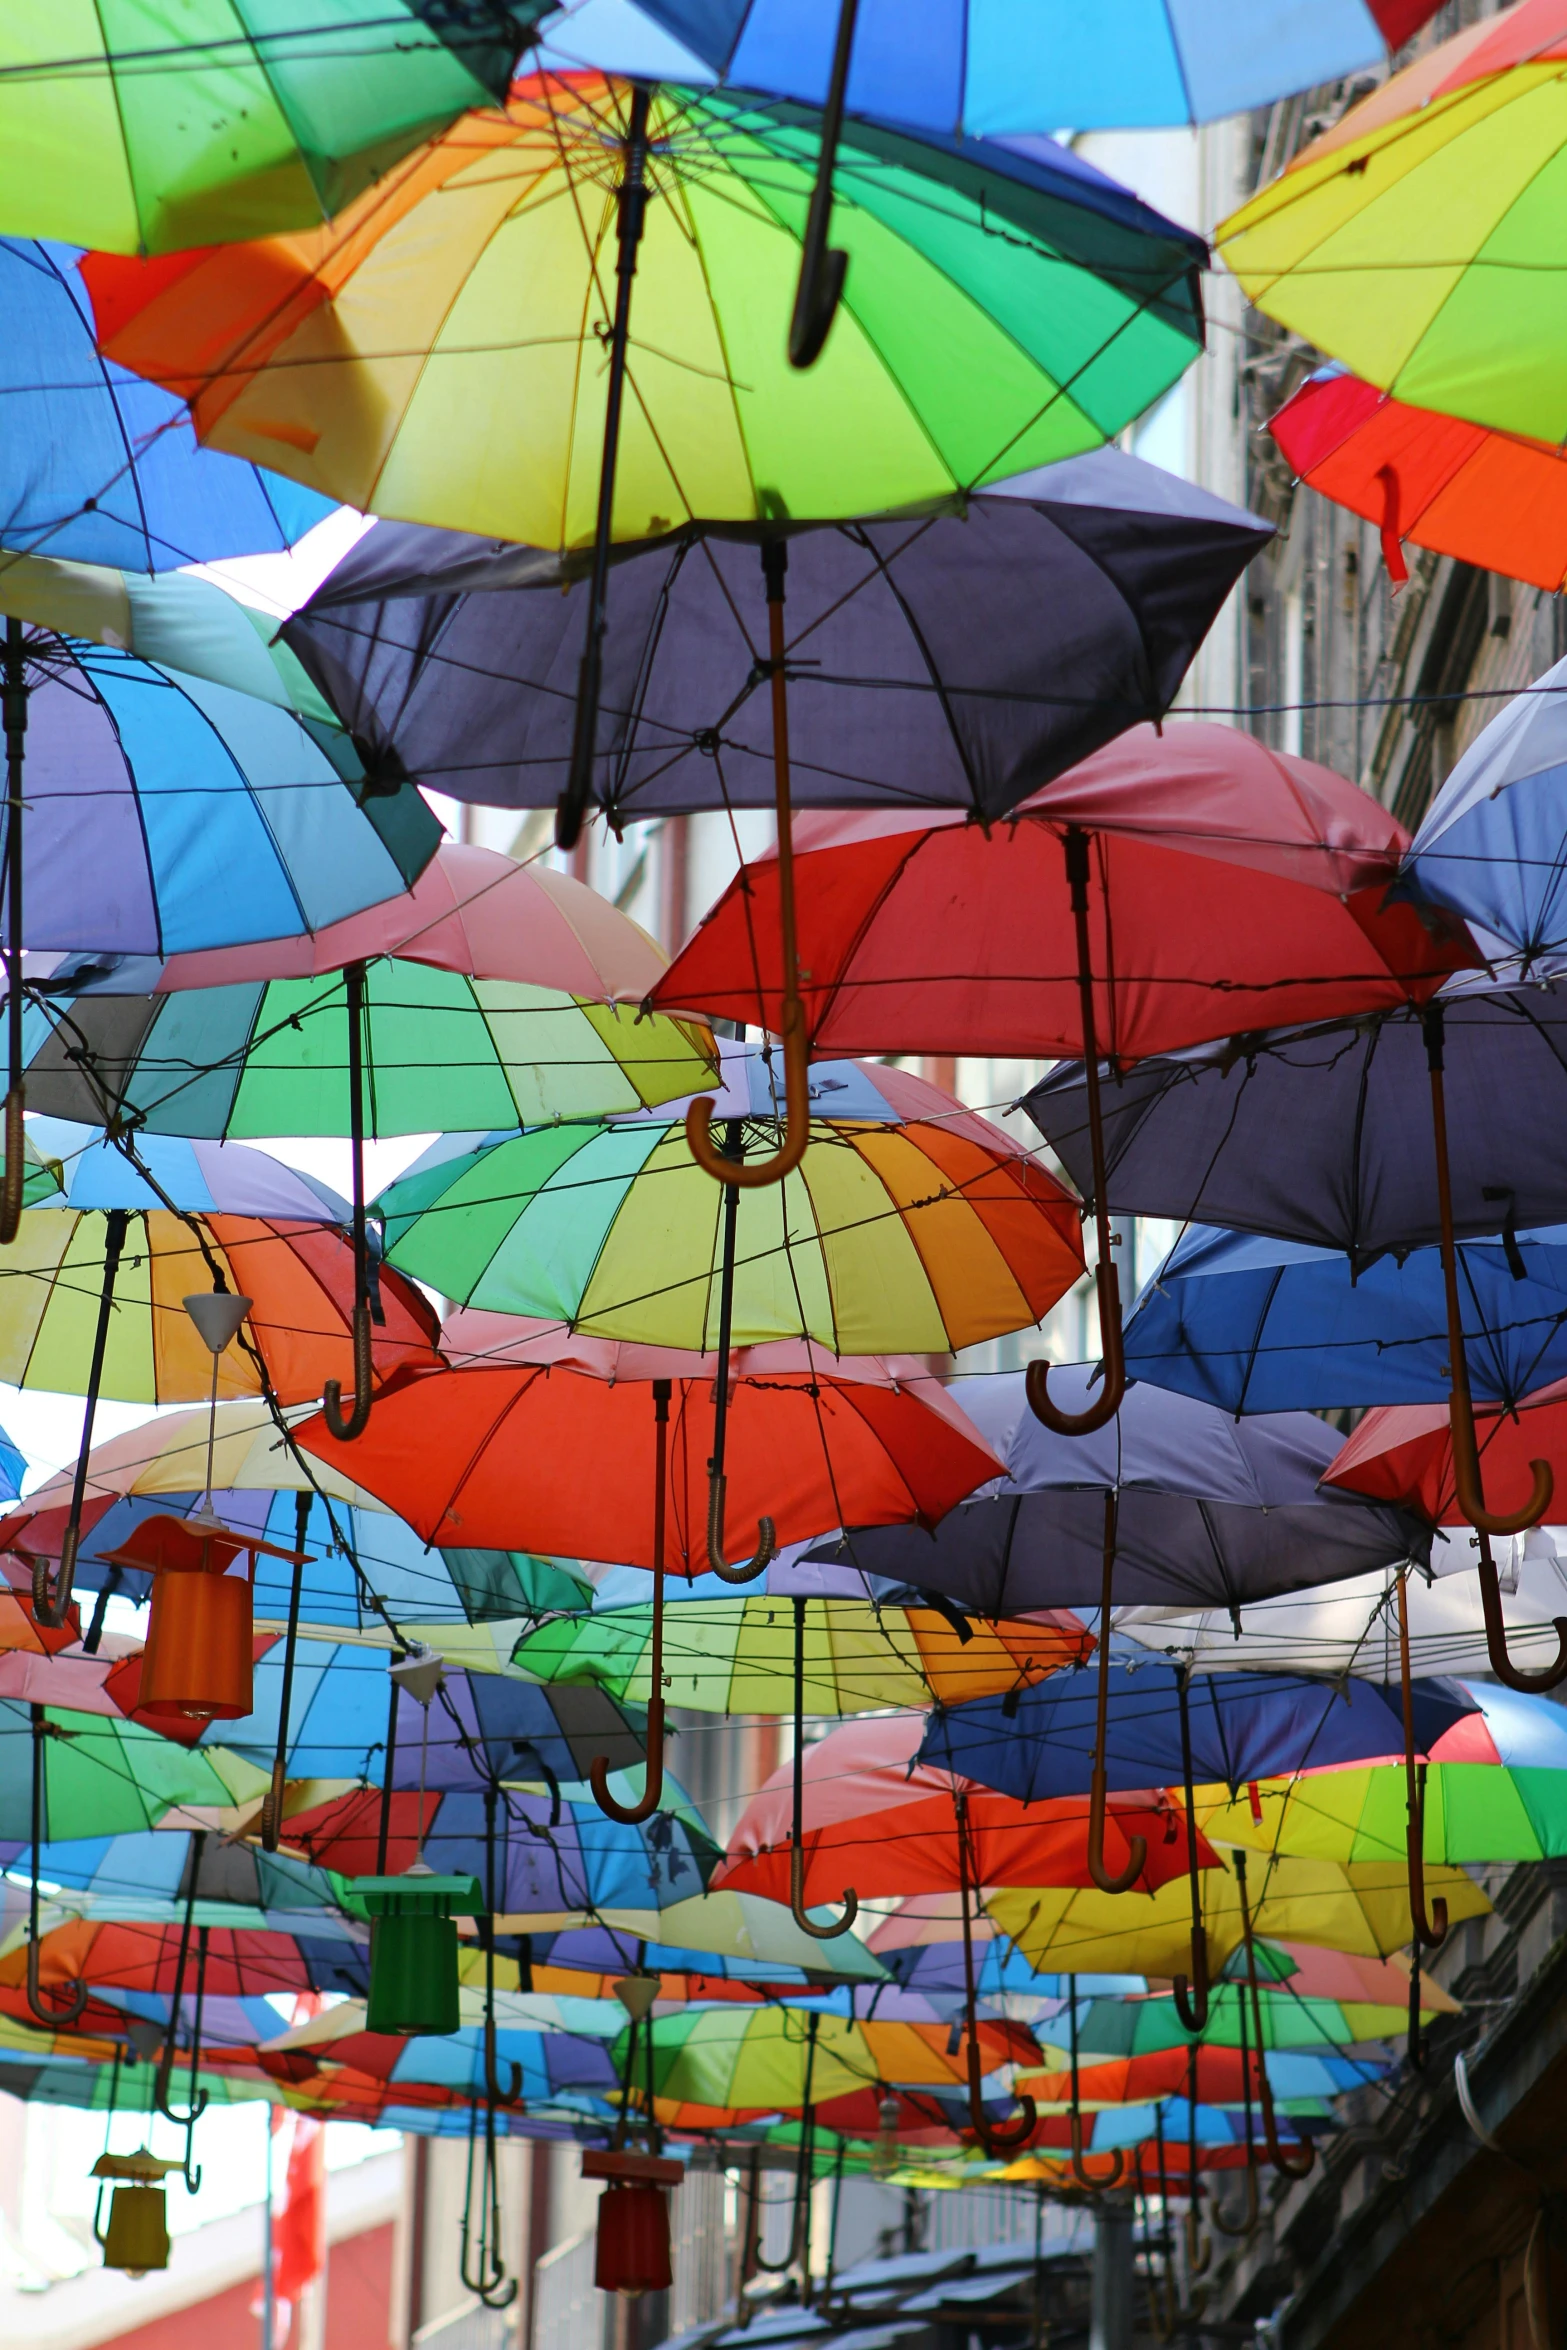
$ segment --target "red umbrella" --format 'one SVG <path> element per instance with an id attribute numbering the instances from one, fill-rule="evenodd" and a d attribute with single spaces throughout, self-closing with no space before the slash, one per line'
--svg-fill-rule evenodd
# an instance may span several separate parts
<path id="1" fill-rule="evenodd" d="M 1004 2153 L 1029 2139 L 1036 2109 L 1025 2096 L 1016 2122 L 998 2128 L 984 2115 L 977 2047 L 978 2024 L 972 1946 L 971 1902 L 983 1885 L 1009 1883 L 1090 1885 L 1087 1798 L 1024 1804 L 945 1771 L 913 1762 L 927 1724 L 919 1717 L 856 1719 L 802 1752 L 798 1733 L 793 1761 L 768 1779 L 744 1812 L 711 1884 L 788 1900 L 798 1919 L 813 1901 L 834 1898 L 851 1868 L 856 1888 L 841 1895 L 852 1919 L 861 1895 L 958 1894 L 964 1945 L 970 2122 L 988 2154 Z M 1179 1812 L 1161 1794 L 1108 1797 L 1103 1834 L 1117 1862 L 1130 1870 L 1133 1845 L 1141 1847 L 1142 1865 L 1135 1882 L 1148 1892 L 1188 1869 L 1187 1835 Z M 1216 1865 L 1215 1855 L 1199 1838 L 1198 1865 Z"/>
<path id="2" fill-rule="evenodd" d="M 1378 527 L 1389 578 L 1398 585 L 1408 578 L 1401 540 L 1556 592 L 1567 577 L 1567 460 L 1558 448 L 1406 404 L 1336 366 L 1315 372 L 1272 420 L 1269 430 L 1299 479 Z"/>
<path id="3" fill-rule="evenodd" d="M 1477 959 L 1460 924 L 1434 934 L 1411 907 L 1386 898 L 1409 837 L 1384 808 L 1338 774 L 1219 724 L 1133 729 L 985 829 L 953 814 L 810 814 L 796 822 L 799 998 L 807 1043 L 819 1054 L 909 1052 L 1085 1057 L 1099 1249 L 1098 1288 L 1105 1370 L 1102 1395 L 1088 1413 L 1070 1419 L 1048 1404 L 1043 1364 L 1031 1371 L 1030 1403 L 1056 1433 L 1085 1433 L 1112 1418 L 1124 1390 L 1118 1286 L 1112 1260 L 1098 1096 L 1099 1054 L 1124 1061 L 1232 1034 L 1425 999 L 1450 971 Z M 778 1030 L 784 1015 L 778 860 L 767 855 L 742 870 L 652 992 L 659 1007 L 692 1006 Z"/>

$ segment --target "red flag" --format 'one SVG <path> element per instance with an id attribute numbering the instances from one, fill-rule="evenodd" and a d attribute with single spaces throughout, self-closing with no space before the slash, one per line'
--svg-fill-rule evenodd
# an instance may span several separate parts
<path id="1" fill-rule="evenodd" d="M 304 2288 L 323 2274 L 326 2256 L 325 2124 L 313 2118 L 297 2114 L 288 2162 L 284 2195 L 275 2220 L 275 2289 L 278 2300 L 297 2308 Z"/>

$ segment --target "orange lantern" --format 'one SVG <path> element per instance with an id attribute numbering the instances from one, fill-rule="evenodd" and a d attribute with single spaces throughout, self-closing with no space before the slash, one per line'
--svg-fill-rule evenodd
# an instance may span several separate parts
<path id="1" fill-rule="evenodd" d="M 184 1518 L 162 1512 L 145 1519 L 107 1561 L 149 1572 L 154 1578 L 147 1639 L 141 1662 L 137 1714 L 179 1720 L 237 1719 L 253 1711 L 253 1631 L 251 1575 L 228 1571 L 243 1553 L 248 1568 L 258 1553 L 296 1563 L 296 1554 L 232 1529 L 205 1511 Z"/>

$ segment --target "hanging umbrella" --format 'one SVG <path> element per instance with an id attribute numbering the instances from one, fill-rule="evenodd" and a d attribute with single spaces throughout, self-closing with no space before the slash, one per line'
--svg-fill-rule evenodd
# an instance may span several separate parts
<path id="1" fill-rule="evenodd" d="M 162 573 L 178 565 L 285 549 L 331 511 L 330 501 L 281 475 L 200 448 L 182 402 L 98 355 L 90 305 L 76 262 L 59 246 L 9 236 L 0 240 L 0 293 L 10 327 L 0 365 L 7 429 L 0 461 L 0 536 L 9 558 L 0 565 L 0 596 L 14 583 L 18 555 L 118 567 L 127 573 Z M 14 98 L 17 86 L 0 63 L 0 85 Z M 222 591 L 207 587 L 204 596 L 222 602 Z M 204 583 L 179 583 L 200 596 Z"/>
<path id="2" fill-rule="evenodd" d="M 1396 399 L 1334 364 L 1314 372 L 1269 423 L 1269 432 L 1299 481 L 1378 527 L 1388 579 L 1396 587 L 1408 579 L 1402 541 L 1556 592 L 1567 577 L 1567 469 L 1557 446 L 1502 433 Z"/>
<path id="3" fill-rule="evenodd" d="M 1188 2048 L 1172 2046 L 1167 2051 L 1080 2065 L 1078 2081 L 1080 2103 L 1085 2114 L 1181 2095 L 1191 2074 Z M 1267 2050 L 1268 2077 L 1278 2111 L 1326 2114 L 1329 2100 L 1375 2082 L 1389 2070 L 1389 2063 L 1312 2053 Z M 1240 2061 L 1239 2050 L 1204 2041 L 1198 2049 L 1197 2084 L 1200 2101 L 1207 2106 L 1240 2106 L 1255 2072 Z M 1063 2070 L 1022 2076 L 1042 2113 L 1066 2105 L 1070 2092 L 1070 2075 Z M 1233 1985 L 1216 1989 L 1216 1998 L 1234 1997 Z"/>
<path id="4" fill-rule="evenodd" d="M 1264 2047 L 1271 2077 L 1287 2079 L 1278 2057 L 1306 2055 L 1311 2062 L 1369 2064 L 1367 2058 L 1344 2059 L 1329 2053 L 1394 2038 L 1403 2027 L 1408 2010 L 1409 1972 L 1403 1962 L 1272 1940 L 1259 1946 L 1259 1964 L 1266 1968 L 1261 1990 Z M 1171 1997 L 1156 1990 L 1145 1996 L 1091 1999 L 1084 2008 L 1080 2028 L 1081 2047 L 1093 2057 L 1136 2063 L 1190 2055 L 1191 2038 Z M 1215 1983 L 1199 2050 L 1199 2062 L 1240 2046 L 1243 2015 L 1240 1974 L 1233 1959 L 1224 1978 Z M 1427 1976 L 1421 1976 L 1422 2012 L 1432 2016 L 1461 2012 L 1457 2001 Z M 1253 2026 L 1248 2015 L 1245 2028 L 1251 2045 Z"/>
<path id="5" fill-rule="evenodd" d="M 11 1700 L 0 1700 L 0 1834 L 11 1840 L 29 1837 L 33 1751 L 40 1745 L 43 1813 L 40 1833 L 48 1839 L 150 1828 L 185 1807 L 227 1807 L 235 1800 L 233 1785 L 218 1766 L 224 1759 L 192 1751 L 136 1723 L 48 1708 L 41 1742 L 34 1739 L 32 1708 Z"/>
<path id="6" fill-rule="evenodd" d="M 1381 1257 L 1357 1273 L 1348 1257 L 1332 1250 L 1193 1225 L 1153 1276 L 1126 1328 L 1126 1356 L 1135 1377 L 1237 1413 L 1444 1400 L 1449 1394 L 1449 1344 L 1441 1251 L 1430 1247 Z M 1460 1308 L 1472 1393 L 1511 1409 L 1522 1396 L 1567 1372 L 1567 1227 L 1555 1227 L 1457 1244 Z"/>
<path id="7" fill-rule="evenodd" d="M 1218 248 L 1257 308 L 1403 400 L 1554 444 L 1567 417 L 1555 385 L 1554 340 L 1539 293 L 1555 263 L 1555 247 L 1542 231 L 1564 162 L 1556 86 L 1567 30 L 1562 0 L 1525 0 L 1493 24 L 1470 26 L 1396 75 L 1295 156 L 1289 168 L 1220 226 Z"/>
<path id="8" fill-rule="evenodd" d="M 855 1568 L 770 1563 L 760 1590 L 739 1598 L 708 1577 L 666 1590 L 661 1671 L 670 1702 L 701 1712 L 751 1714 L 787 1703 L 794 1639 L 794 1597 L 804 1597 L 804 1700 L 812 1717 L 856 1713 L 1009 1691 L 1085 1658 L 1093 1638 L 1068 1611 L 1042 1611 L 1033 1617 L 992 1622 L 924 1604 L 915 1590 L 880 1584 Z M 638 1570 L 624 1569 L 601 1578 L 587 1611 L 561 1615 L 522 1634 L 511 1657 L 518 1671 L 545 1684 L 588 1684 L 643 1705 L 651 1695 L 651 1581 Z"/>
<path id="9" fill-rule="evenodd" d="M 808 1335 L 839 1354 L 956 1349 L 1040 1319 L 1082 1272 L 1077 1204 L 1000 1129 L 912 1073 L 847 1062 L 812 1065 L 810 1139 L 798 1166 L 777 1191 L 740 1197 L 733 1246 L 732 1336 L 741 1344 Z M 714 1186 L 689 1152 L 682 1117 L 664 1115 L 507 1135 L 443 1138 L 376 1202 L 389 1261 L 466 1306 L 560 1320 L 598 1337 L 703 1350 L 718 1336 L 729 1190 Z M 746 1155 L 769 1157 L 779 1148 L 784 1120 L 773 1065 L 756 1047 L 721 1046 L 725 1083 L 710 1112 Z"/>
<path id="10" fill-rule="evenodd" d="M 311 226 L 336 211 L 464 109 L 503 97 L 517 53 L 539 12 L 525 0 L 512 0 L 479 18 L 409 0 L 327 0 L 306 22 L 267 22 L 239 0 L 222 0 L 183 25 L 157 17 L 73 22 L 59 51 L 51 51 L 40 30 L 18 21 L 0 41 L 1 124 L 8 168 L 0 190 L 0 210 L 10 227 L 128 253 L 155 253 Z"/>
<path id="11" fill-rule="evenodd" d="M 887 1971 L 854 1934 L 833 1938 L 830 1949 L 796 1925 L 787 1906 L 752 1894 L 708 1891 L 654 1913 L 615 1909 L 591 1929 L 567 1932 L 532 1946 L 548 1966 L 604 1968 L 611 1976 L 623 1975 L 638 1965 L 706 1976 L 710 1988 L 712 1981 L 787 1985 L 808 1973 L 813 1982 L 841 1979 L 873 1983 L 886 1979 Z M 638 1960 L 637 1941 L 646 1945 L 642 1961 Z"/>
<path id="12" fill-rule="evenodd" d="M 257 1996 L 310 1989 L 363 1991 L 369 1955 L 340 1938 L 316 1946 L 330 1956 L 308 1955 L 294 1934 L 250 1926 L 201 1923 L 205 1907 L 197 1905 L 197 1929 L 207 1935 L 207 1993 L 218 1996 Z M 171 1918 L 167 1923 L 78 1921 L 54 1927 L 39 1945 L 39 1974 L 46 1990 L 107 1984 L 171 1994 L 180 1971 L 181 1923 Z M 0 1983 L 19 1983 L 25 1970 L 25 1955 L 19 1947 L 0 1957 Z M 186 1965 L 189 1971 L 192 1955 L 187 1942 Z"/>
<path id="13" fill-rule="evenodd" d="M 802 1034 L 812 1050 L 1086 1052 L 1096 1088 L 1090 1118 L 1105 1381 L 1087 1414 L 1064 1418 L 1048 1399 L 1046 1366 L 1035 1368 L 1032 1403 L 1058 1433 L 1086 1433 L 1113 1415 L 1122 1394 L 1119 1290 L 1103 1193 L 1097 1038 L 1118 1063 L 1297 1007 L 1301 1015 L 1420 998 L 1467 948 L 1423 929 L 1410 908 L 1383 903 L 1405 838 L 1384 810 L 1330 771 L 1278 754 L 1233 729 L 1188 722 L 1155 737 L 1136 729 L 1023 803 L 1004 830 L 893 815 L 803 818 L 799 859 Z M 744 869 L 666 974 L 653 996 L 776 1027 L 785 1014 L 778 978 L 783 920 L 779 860 L 762 859 Z M 1136 971 L 1125 971 L 1126 940 L 1135 940 Z"/>

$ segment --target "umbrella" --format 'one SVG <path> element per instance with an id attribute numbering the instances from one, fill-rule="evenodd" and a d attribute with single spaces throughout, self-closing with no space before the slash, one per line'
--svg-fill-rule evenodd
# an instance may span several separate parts
<path id="1" fill-rule="evenodd" d="M 48 557 L 148 574 L 184 564 L 286 548 L 331 510 L 329 501 L 285 477 L 199 447 L 183 402 L 98 355 L 90 305 L 75 261 L 57 246 L 9 236 L 0 240 L 0 294 L 10 326 L 0 364 L 7 428 L 0 459 L 0 536 L 8 553 Z M 0 566 L 0 596 L 10 593 L 19 565 L 10 559 Z M 0 86 L 17 87 L 0 65 Z"/>
<path id="2" fill-rule="evenodd" d="M 261 23 L 237 0 L 221 3 L 185 20 L 92 18 L 69 29 L 63 53 L 51 53 L 41 31 L 18 21 L 0 42 L 1 129 L 8 162 L 0 203 L 12 227 L 128 253 L 151 253 L 305 227 L 329 216 L 460 111 L 504 95 L 516 54 L 538 11 L 517 0 L 478 19 L 409 0 L 330 0 L 302 23 Z"/>
<path id="3" fill-rule="evenodd" d="M 1272 1939 L 1259 1943 L 1264 2050 L 1270 2055 L 1312 2052 L 1320 2063 L 1328 2050 L 1358 2048 L 1395 2036 L 1407 2016 L 1410 1976 L 1403 1959 L 1356 1955 L 1320 1946 Z M 1156 1990 L 1147 1996 L 1093 1997 L 1084 2012 L 1080 2035 L 1083 2048 L 1097 2056 L 1133 2061 L 1166 2053 L 1190 2054 L 1190 2037 L 1172 1997 Z M 1241 2046 L 1240 1972 L 1233 1961 L 1214 1987 L 1209 2020 L 1201 2039 L 1201 2055 Z M 1422 2012 L 1435 2015 L 1460 2012 L 1459 2002 L 1427 1976 L 1421 1977 Z"/>
<path id="4" fill-rule="evenodd" d="M 956 2086 L 966 2069 L 966 2057 L 948 2052 L 948 2027 L 818 2016 L 811 2031 L 808 2016 L 787 2006 L 764 2010 L 719 2006 L 650 2019 L 654 2114 L 666 2126 L 717 2124 L 789 2110 L 881 2082 L 907 2085 Z M 988 2068 L 1027 2054 L 1034 2043 L 1017 2026 L 981 2022 L 978 2035 Z M 614 2049 L 617 2066 L 624 2073 L 627 2035 Z M 632 2088 L 633 2101 L 642 2102 L 640 2087 Z"/>
<path id="5" fill-rule="evenodd" d="M 149 1829 L 182 1809 L 226 1808 L 234 1803 L 240 1785 L 248 1796 L 257 1777 L 222 1755 L 193 1751 L 137 1723 L 50 1707 L 45 1712 L 42 1740 L 34 1738 L 34 1708 L 8 1699 L 0 1701 L 0 1835 L 11 1841 L 29 1840 L 34 1748 L 39 1748 L 42 1801 L 41 1840 Z"/>
<path id="6" fill-rule="evenodd" d="M 1191 1217 L 1200 1194 L 1202 1213 L 1256 1233 L 1347 1248 L 1353 1273 L 1381 1250 L 1403 1251 L 1435 1237 L 1439 1243 L 1456 1481 L 1463 1515 L 1481 1532 L 1481 1577 L 1495 1581 L 1489 1536 L 1522 1531 L 1544 1518 L 1553 1490 L 1548 1464 L 1534 1463 L 1528 1502 L 1509 1514 L 1486 1506 L 1476 1442 L 1455 1235 L 1501 1229 L 1501 1250 L 1512 1275 L 1525 1265 L 1516 1235 L 1520 1207 L 1527 1222 L 1546 1225 L 1563 1215 L 1556 1163 L 1540 1149 L 1509 1147 L 1521 1124 L 1502 1105 L 1523 1106 L 1515 1088 L 1522 1073 L 1553 1059 L 1554 1002 L 1548 989 L 1461 988 L 1427 1006 L 1416 1024 L 1391 1015 L 1362 1025 L 1246 1037 L 1238 1048 L 1132 1072 L 1109 1142 L 1119 1155 L 1118 1175 L 1097 1180 L 1095 1196 L 1118 1208 Z M 1030 1098 L 1036 1122 L 1053 1135 L 1087 1122 L 1091 1088 L 1065 1074 Z M 1422 1074 L 1432 1113 L 1435 1182 L 1418 1183 L 1406 1136 Z M 1477 1122 L 1454 1156 L 1449 1143 L 1446 1085 L 1449 1036 L 1453 1046 L 1455 1131 Z M 1528 1122 L 1541 1132 L 1543 1092 L 1527 1103 Z M 1492 1664 L 1504 1678 L 1511 1669 L 1499 1643 Z M 1159 1191 L 1181 1205 L 1161 1211 L 1152 1204 Z M 1228 1088 L 1226 1072 L 1243 1064 L 1245 1076 Z M 1276 1139 L 1287 1131 L 1293 1147 L 1283 1154 Z M 1267 1127 L 1253 1125 L 1266 1097 Z"/>
<path id="7" fill-rule="evenodd" d="M 1268 424 L 1272 437 L 1297 478 L 1378 528 L 1389 579 L 1396 587 L 1408 579 L 1401 541 L 1555 591 L 1567 577 L 1567 469 L 1557 446 L 1499 432 L 1396 399 L 1335 365 L 1315 371 Z"/>
<path id="8" fill-rule="evenodd" d="M 1295 156 L 1288 169 L 1219 227 L 1218 247 L 1256 307 L 1403 400 L 1553 444 L 1567 419 L 1556 384 L 1553 335 L 1535 290 L 1556 259 L 1545 223 L 1564 160 L 1556 97 L 1567 19 L 1561 0 L 1525 0 L 1481 32 L 1471 26 L 1396 75 Z"/>
<path id="9" fill-rule="evenodd" d="M 687 1092 L 710 1076 L 710 1040 L 690 1023 L 632 1016 L 663 963 L 647 936 L 580 884 L 540 866 L 522 868 L 496 852 L 453 845 L 443 850 L 409 895 L 369 916 L 252 952 L 180 957 L 160 970 L 76 962 L 57 971 L 30 1031 L 38 1101 L 106 1124 L 130 1116 L 150 1132 L 348 1134 L 353 1166 L 355 1409 L 346 1420 L 329 1398 L 332 1426 L 357 1436 L 370 1411 L 370 1330 L 375 1306 L 364 1219 L 363 1134 L 426 1131 L 434 1120 L 465 1127 L 627 1108 Z"/>
<path id="10" fill-rule="evenodd" d="M 1095 1889 L 995 1889 L 984 1894 L 984 1907 L 991 1920 L 1037 1968 L 1097 1973 L 1138 1968 L 1149 1974 L 1172 1976 L 1188 1962 L 1190 1929 L 1186 1886 L 1173 1879 L 1147 1897 L 1109 1897 Z M 1403 1862 L 1347 1864 L 1279 1857 L 1271 1861 L 1251 1903 L 1255 1929 L 1274 1940 L 1315 1943 L 1356 1956 L 1387 1956 L 1413 1940 L 1407 1869 Z M 1242 1945 L 1237 1879 L 1225 1869 L 1208 1868 L 1201 1874 L 1204 1926 L 1211 1961 L 1216 1968 Z M 1436 1866 L 1425 1873 L 1425 1890 L 1446 1900 L 1450 1921 L 1487 1914 L 1490 1905 L 1482 1889 L 1460 1870 Z"/>
<path id="11" fill-rule="evenodd" d="M 792 1665 L 795 1596 L 804 1596 L 804 1699 L 811 1716 L 848 1714 L 1008 1691 L 1084 1658 L 1093 1639 L 1067 1610 L 992 1623 L 921 1603 L 918 1592 L 878 1584 L 852 1568 L 774 1562 L 767 1568 L 764 1589 L 740 1598 L 705 1578 L 666 1590 L 661 1676 L 670 1701 L 695 1711 L 744 1714 L 774 1710 L 786 1697 Z M 652 1696 L 650 1582 L 639 1570 L 614 1570 L 599 1582 L 588 1611 L 560 1615 L 523 1633 L 511 1656 L 517 1670 L 546 1684 L 586 1683 L 642 1705 Z"/>
<path id="12" fill-rule="evenodd" d="M 727 1198 L 690 1156 L 682 1118 L 662 1115 L 487 1137 L 443 1137 L 377 1200 L 388 1260 L 464 1306 L 560 1321 L 597 1337 L 703 1351 L 719 1336 L 726 1246 L 731 1250 L 731 1334 L 742 1344 L 804 1336 L 846 1355 L 895 1350 L 946 1352 L 1039 1320 L 1083 1271 L 1077 1203 L 1003 1131 L 913 1073 L 847 1062 L 812 1065 L 810 1139 L 798 1167 L 775 1192 L 739 1198 L 731 1242 Z M 773 1071 L 759 1049 L 722 1047 L 726 1081 L 711 1110 L 743 1151 L 771 1155 L 784 1125 Z"/>
<path id="13" fill-rule="evenodd" d="M 1348 1256 L 1333 1250 L 1192 1225 L 1152 1277 L 1126 1327 L 1126 1356 L 1135 1377 L 1237 1413 L 1447 1400 L 1450 1357 L 1441 1251 L 1430 1247 L 1381 1256 L 1357 1272 Z M 1472 1393 L 1505 1407 L 1567 1371 L 1567 1226 L 1457 1244 L 1461 1315 Z"/>
<path id="14" fill-rule="evenodd" d="M 1383 904 L 1405 837 L 1386 812 L 1331 771 L 1285 756 L 1230 728 L 1185 722 L 1156 737 L 1136 729 L 1021 804 L 1005 828 L 976 828 L 950 816 L 806 816 L 799 843 L 801 1022 L 812 1050 L 1086 1052 L 1096 1088 L 1089 1127 L 1099 1134 L 1097 1037 L 1118 1063 L 1288 1011 L 1364 1010 L 1426 994 L 1461 948 L 1424 930 L 1410 908 Z M 760 859 L 732 884 L 653 992 L 655 1002 L 693 1004 L 776 1028 L 785 1013 L 779 982 L 783 913 L 779 861 Z M 1119 1294 L 1097 1141 L 1093 1156 L 1105 1384 L 1086 1414 L 1065 1420 L 1048 1399 L 1046 1367 L 1035 1369 L 1032 1402 L 1051 1428 L 1084 1434 L 1110 1418 L 1122 1395 Z"/>

